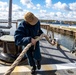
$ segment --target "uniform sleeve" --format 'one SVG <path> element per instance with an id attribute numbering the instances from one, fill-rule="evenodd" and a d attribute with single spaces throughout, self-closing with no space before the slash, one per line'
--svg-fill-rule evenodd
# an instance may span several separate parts
<path id="1" fill-rule="evenodd" d="M 14 36 L 15 40 L 15 44 L 18 45 L 23 46 L 21 45 L 26 45 L 31 42 L 31 37 L 28 37 L 27 34 L 28 34 L 22 22 L 21 24 L 20 22 L 19 26 L 15 32 Z"/>

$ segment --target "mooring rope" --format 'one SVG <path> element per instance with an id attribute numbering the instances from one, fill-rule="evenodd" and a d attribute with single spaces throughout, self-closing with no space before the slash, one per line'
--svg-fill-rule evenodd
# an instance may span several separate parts
<path id="1" fill-rule="evenodd" d="M 32 43 L 29 43 L 22 51 L 20 54 L 10 67 L 4 74 L 5 75 L 10 75 L 11 73 L 14 69 L 19 63 L 24 56 L 25 54 L 29 49 L 32 45 Z M 37 38 L 34 40 L 39 41 L 41 39 L 43 38 L 41 37 L 45 37 L 47 41 L 51 44 L 51 43 L 48 36 L 44 34 L 42 34 Z"/>

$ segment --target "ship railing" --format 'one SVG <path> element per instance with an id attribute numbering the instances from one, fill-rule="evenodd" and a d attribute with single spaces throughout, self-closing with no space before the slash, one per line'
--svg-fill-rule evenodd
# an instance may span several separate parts
<path id="1" fill-rule="evenodd" d="M 13 27 L 8 25 L 8 21 L 6 22 L 2 22 L 4 21 L 0 22 L 0 28 L 5 29 L 11 29 L 9 28 Z M 18 22 L 10 22 L 16 24 L 16 29 L 18 25 Z M 2 24 L 3 24 L 3 25 L 2 26 Z M 5 24 L 5 25 L 4 26 L 4 24 Z"/>

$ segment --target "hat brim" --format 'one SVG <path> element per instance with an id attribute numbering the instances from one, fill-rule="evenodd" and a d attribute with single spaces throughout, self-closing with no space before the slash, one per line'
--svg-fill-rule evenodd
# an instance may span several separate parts
<path id="1" fill-rule="evenodd" d="M 38 18 L 34 16 L 32 21 L 30 22 L 26 20 L 29 24 L 34 25 L 38 22 Z"/>

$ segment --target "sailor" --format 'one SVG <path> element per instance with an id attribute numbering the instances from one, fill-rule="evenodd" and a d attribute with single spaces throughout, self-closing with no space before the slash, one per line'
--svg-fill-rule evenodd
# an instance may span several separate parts
<path id="1" fill-rule="evenodd" d="M 24 19 L 24 20 L 20 22 L 19 26 L 18 27 L 15 32 L 14 37 L 15 37 L 15 41 L 16 45 L 18 45 L 24 47 L 28 45 L 26 44 L 32 43 L 32 45 L 26 53 L 26 57 L 27 55 L 29 65 L 32 67 L 31 74 L 34 74 L 36 69 L 40 69 L 41 67 L 41 56 L 39 42 L 40 41 L 36 42 L 35 38 L 36 40 L 36 37 L 41 35 L 42 33 L 43 35 L 43 32 L 40 27 L 40 22 L 38 18 L 31 12 L 27 12 L 26 14 L 25 12 Z"/>

